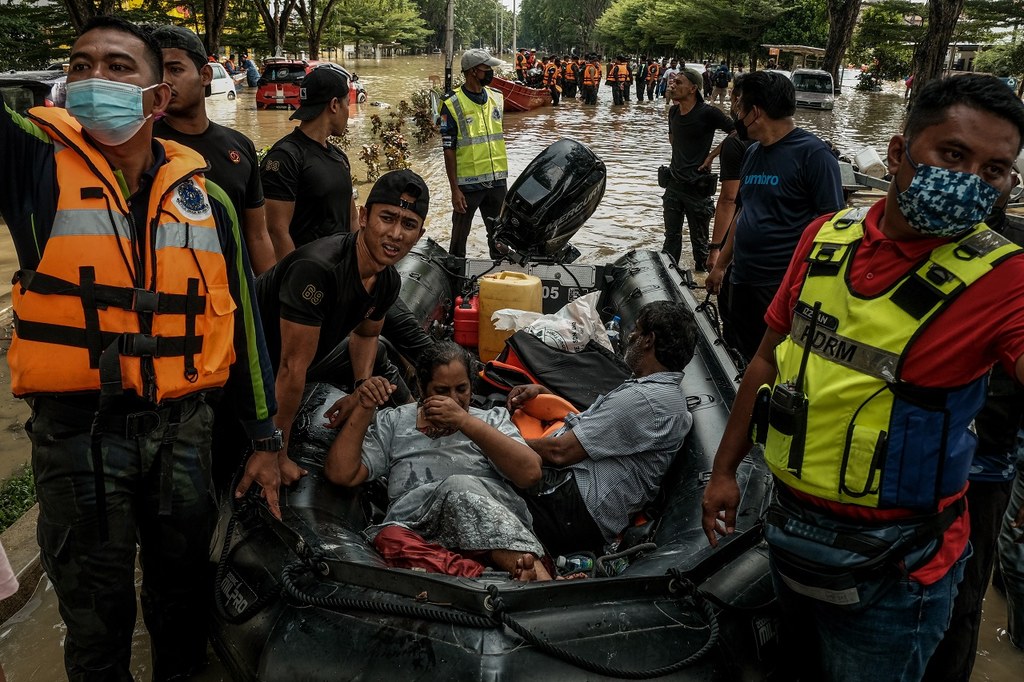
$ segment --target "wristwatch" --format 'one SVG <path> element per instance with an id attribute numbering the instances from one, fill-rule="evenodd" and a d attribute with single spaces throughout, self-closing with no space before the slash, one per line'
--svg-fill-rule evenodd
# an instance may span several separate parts
<path id="1" fill-rule="evenodd" d="M 284 446 L 283 439 L 283 429 L 277 428 L 270 437 L 259 439 L 253 439 L 251 443 L 254 452 L 278 452 L 282 450 Z"/>

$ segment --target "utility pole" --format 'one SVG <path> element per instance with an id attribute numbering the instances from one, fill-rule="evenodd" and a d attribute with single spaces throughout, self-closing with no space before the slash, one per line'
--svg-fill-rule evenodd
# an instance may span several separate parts
<path id="1" fill-rule="evenodd" d="M 513 0 L 513 6 L 512 29 L 513 33 L 512 38 L 512 48 L 513 56 L 518 52 L 517 47 L 517 25 L 516 4 L 516 0 Z"/>
<path id="2" fill-rule="evenodd" d="M 447 95 L 453 92 L 453 71 L 452 67 L 454 57 L 453 53 L 454 49 L 454 8 L 455 0 L 447 0 L 446 37 L 445 60 L 445 94 Z"/>

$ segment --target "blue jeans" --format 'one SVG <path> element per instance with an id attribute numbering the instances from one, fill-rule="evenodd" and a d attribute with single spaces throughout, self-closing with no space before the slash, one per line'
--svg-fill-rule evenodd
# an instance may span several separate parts
<path id="1" fill-rule="evenodd" d="M 1009 504 L 1004 515 L 998 542 L 1000 566 L 1006 591 L 1009 639 L 1016 647 L 1024 649 L 1024 543 L 1021 542 L 1024 529 L 1014 529 L 1010 525 L 1024 503 L 1024 459 L 1018 462 L 1017 475 L 1011 492 Z"/>
<path id="2" fill-rule="evenodd" d="M 898 580 L 872 605 L 861 610 L 841 608 L 794 593 L 781 581 L 773 560 L 772 573 L 783 614 L 783 662 L 793 667 L 782 679 L 837 682 L 916 682 L 921 679 L 928 661 L 948 626 L 957 590 L 969 553 L 968 549 L 941 580 L 927 587 L 909 579 Z"/>

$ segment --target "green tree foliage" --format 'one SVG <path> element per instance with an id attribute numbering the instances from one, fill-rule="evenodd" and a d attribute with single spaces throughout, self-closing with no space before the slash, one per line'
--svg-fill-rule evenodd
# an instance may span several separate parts
<path id="1" fill-rule="evenodd" d="M 595 25 L 613 2 L 609 0 L 578 0 L 569 4 L 563 0 L 522 0 L 520 17 L 522 36 L 521 44 L 536 48 L 546 52 L 565 53 L 575 48 L 584 51 L 589 51 L 597 46 L 595 31 Z"/>
<path id="2" fill-rule="evenodd" d="M 1019 78 L 1024 76 L 1024 42 L 998 45 L 979 53 L 974 61 L 974 67 L 976 71 L 990 73 L 1001 77 L 1014 76 Z"/>
<path id="3" fill-rule="evenodd" d="M 856 63 L 870 64 L 880 77 L 889 80 L 905 78 L 910 72 L 913 55 L 913 47 L 923 34 L 924 29 L 920 24 L 920 6 L 908 0 L 886 0 L 867 8 L 864 12 L 854 37 L 850 56 Z"/>
<path id="4" fill-rule="evenodd" d="M 24 0 L 0 0 L 0 70 L 20 70 L 46 68 L 50 63 L 66 61 L 70 46 L 76 34 L 65 13 L 55 13 L 52 7 L 40 7 Z"/>
<path id="5" fill-rule="evenodd" d="M 825 0 L 798 0 L 793 6 L 775 19 L 763 34 L 763 43 L 770 44 L 805 45 L 824 48 L 829 34 L 828 14 Z"/>
<path id="6" fill-rule="evenodd" d="M 409 0 L 339 0 L 335 14 L 340 37 L 344 42 L 379 44 L 399 43 L 409 47 L 421 47 L 427 43 L 431 34 L 425 22 L 420 16 L 418 7 Z"/>

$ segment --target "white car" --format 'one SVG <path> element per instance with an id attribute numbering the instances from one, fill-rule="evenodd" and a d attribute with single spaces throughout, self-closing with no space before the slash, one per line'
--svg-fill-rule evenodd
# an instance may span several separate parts
<path id="1" fill-rule="evenodd" d="M 213 75 L 208 96 L 215 97 L 221 97 L 225 96 L 229 100 L 234 100 L 236 96 L 235 84 L 233 79 L 222 64 L 211 62 L 209 64 L 212 70 Z"/>

